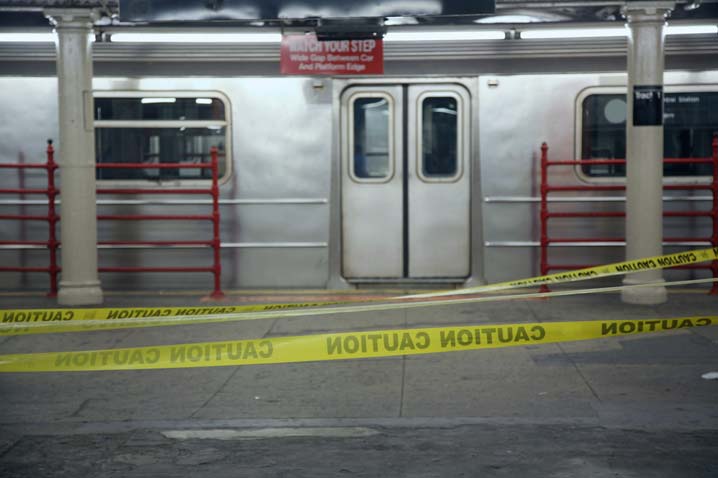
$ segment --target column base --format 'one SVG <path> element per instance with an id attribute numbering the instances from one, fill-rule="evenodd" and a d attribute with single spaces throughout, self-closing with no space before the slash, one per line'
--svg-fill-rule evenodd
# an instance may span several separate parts
<path id="1" fill-rule="evenodd" d="M 633 279 L 624 279 L 623 284 L 628 286 L 640 284 L 655 283 L 655 287 L 648 286 L 639 288 L 627 289 L 621 291 L 621 301 L 628 304 L 645 305 L 655 305 L 664 303 L 668 300 L 666 287 L 662 285 L 666 282 L 662 279 L 658 280 L 645 281 Z"/>
<path id="2" fill-rule="evenodd" d="M 59 285 L 59 289 L 57 297 L 58 304 L 63 305 L 93 305 L 102 304 L 103 300 L 103 294 L 99 281 L 95 281 L 78 283 L 68 283 L 60 281 Z"/>
<path id="3" fill-rule="evenodd" d="M 326 284 L 326 288 L 332 290 L 347 290 L 354 289 L 357 287 L 354 287 L 350 284 L 342 277 L 338 275 L 330 275 L 330 277 Z"/>
<path id="4" fill-rule="evenodd" d="M 487 284 L 487 282 L 481 277 L 478 278 L 472 275 L 467 280 L 464 284 L 462 284 L 460 288 L 470 288 L 474 287 L 483 286 Z"/>

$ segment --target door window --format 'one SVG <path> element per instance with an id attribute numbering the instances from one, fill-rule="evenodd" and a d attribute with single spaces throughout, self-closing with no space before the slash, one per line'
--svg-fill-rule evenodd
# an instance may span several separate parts
<path id="1" fill-rule="evenodd" d="M 354 98 L 352 104 L 353 112 L 352 117 L 353 121 L 352 142 L 352 171 L 355 178 L 361 180 L 385 180 L 393 175 L 392 169 L 390 121 L 390 101 L 388 97 L 380 96 Z"/>
<path id="2" fill-rule="evenodd" d="M 426 178 L 439 179 L 453 178 L 457 175 L 458 169 L 457 151 L 458 147 L 458 111 L 457 99 L 452 97 L 429 97 L 423 99 L 421 105 L 421 175 Z"/>

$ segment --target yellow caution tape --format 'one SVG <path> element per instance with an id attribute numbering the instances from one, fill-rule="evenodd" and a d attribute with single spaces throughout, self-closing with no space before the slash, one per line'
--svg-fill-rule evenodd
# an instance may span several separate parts
<path id="1" fill-rule="evenodd" d="M 42 309 L 32 309 L 0 310 L 0 320 L 4 323 L 63 323 L 77 321 L 88 321 L 92 320 L 111 321 L 126 319 L 148 319 L 166 317 L 193 317 L 211 315 L 218 315 L 253 312 L 277 311 L 289 309 L 308 308 L 345 303 L 336 301 L 332 302 L 315 302 L 234 306 L 182 307 L 123 308 Z"/>
<path id="2" fill-rule="evenodd" d="M 250 365 L 326 361 L 440 353 L 576 341 L 718 325 L 718 316 L 641 320 L 579 321 L 563 322 L 506 324 L 386 330 L 269 338 L 99 350 L 26 354 L 0 355 L 0 372 L 57 372 L 160 369 Z"/>
<path id="3" fill-rule="evenodd" d="M 522 287 L 550 284 L 557 284 L 691 264 L 718 259 L 718 247 L 621 262 L 573 271 L 463 289 L 389 298 L 354 301 L 314 302 L 235 306 L 134 308 L 52 309 L 34 309 L 0 310 L 0 335 L 15 335 L 31 333 L 73 332 L 94 330 L 186 324 L 194 322 L 218 322 L 230 320 L 250 320 L 307 315 L 313 312 L 295 310 L 322 307 L 320 314 L 378 311 L 413 307 L 424 307 L 466 302 L 457 299 L 414 303 L 406 301 L 410 299 L 428 299 L 499 291 Z M 350 307 L 330 308 L 325 306 L 379 301 L 396 302 L 379 305 L 362 305 Z"/>
<path id="4" fill-rule="evenodd" d="M 303 309 L 286 309 L 278 311 L 226 313 L 211 314 L 209 308 L 201 308 L 207 315 L 167 316 L 155 316 L 144 318 L 131 317 L 125 318 L 114 318 L 110 320 L 93 320 L 88 317 L 78 322 L 58 322 L 48 321 L 0 323 L 0 335 L 18 335 L 46 333 L 75 332 L 180 325 L 189 325 L 299 317 L 323 316 L 362 312 L 378 312 L 453 305 L 528 299 L 535 298 L 545 298 L 615 292 L 656 286 L 650 283 L 631 285 L 545 292 L 527 293 L 444 299 L 429 301 L 419 301 L 376 304 L 345 305 L 338 307 L 326 307 Z M 661 283 L 665 287 L 700 284 L 718 282 L 718 279 L 708 278 Z M 110 309 L 114 310 L 164 310 L 162 309 Z"/>
<path id="5" fill-rule="evenodd" d="M 481 286 L 466 288 L 458 290 L 406 296 L 401 298 L 418 298 L 448 296 L 460 295 L 502 290 L 521 287 L 556 284 L 649 271 L 699 263 L 718 259 L 718 247 L 663 255 L 626 261 L 542 276 Z"/>

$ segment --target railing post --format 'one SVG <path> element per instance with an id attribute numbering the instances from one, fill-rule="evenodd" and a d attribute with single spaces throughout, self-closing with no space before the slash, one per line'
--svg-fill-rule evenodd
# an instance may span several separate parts
<path id="1" fill-rule="evenodd" d="M 219 188 L 218 181 L 219 177 L 218 164 L 218 148 L 213 146 L 210 151 L 211 159 L 212 183 L 211 189 L 212 199 L 213 243 L 214 261 L 213 267 L 214 281 L 214 290 L 210 297 L 216 299 L 220 299 L 224 297 L 221 287 L 221 249 L 220 226 L 219 197 Z"/>
<path id="2" fill-rule="evenodd" d="M 18 185 L 20 190 L 26 189 L 26 179 L 25 168 L 21 167 L 18 171 Z M 20 242 L 26 242 L 28 237 L 26 223 L 21 221 L 19 225 L 20 233 Z M 20 257 L 20 267 L 23 268 L 27 267 L 27 255 L 24 250 L 19 253 Z M 19 152 L 18 157 L 18 164 L 20 165 L 25 164 L 25 156 L 23 152 Z M 27 210 L 26 206 L 24 203 L 19 206 L 20 215 L 27 215 Z M 27 287 L 27 275 L 22 273 L 21 282 L 23 288 Z M 18 198 L 22 201 L 26 198 L 26 194 L 20 193 Z"/>
<path id="3" fill-rule="evenodd" d="M 718 247 L 718 134 L 714 134 L 712 142 L 712 163 L 713 171 L 711 188 L 713 197 L 712 218 L 712 247 Z M 714 260 L 711 265 L 712 274 L 714 279 L 718 278 L 718 260 Z M 710 292 L 710 294 L 718 295 L 718 283 L 714 282 Z"/>
<path id="4" fill-rule="evenodd" d="M 547 176 L 548 160 L 547 156 L 548 146 L 544 141 L 541 146 L 540 173 L 540 193 L 541 197 L 540 206 L 540 275 L 544 275 L 548 274 L 548 213 L 547 197 L 548 191 L 548 183 Z M 549 288 L 545 285 L 541 285 L 540 292 L 548 292 Z"/>
<path id="5" fill-rule="evenodd" d="M 58 167 L 54 160 L 54 149 L 52 139 L 48 139 L 46 169 L 47 177 L 48 215 L 49 232 L 48 239 L 49 256 L 50 291 L 47 297 L 57 297 L 58 289 L 58 284 L 57 280 L 59 269 L 57 265 L 57 251 L 59 244 L 56 237 L 56 226 L 58 219 L 56 212 L 55 200 L 59 192 L 55 186 L 55 172 Z"/>

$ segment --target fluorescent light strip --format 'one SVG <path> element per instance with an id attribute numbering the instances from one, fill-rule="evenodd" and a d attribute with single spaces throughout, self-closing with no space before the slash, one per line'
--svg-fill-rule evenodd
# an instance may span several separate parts
<path id="1" fill-rule="evenodd" d="M 575 29 L 544 29 L 526 30 L 521 32 L 521 39 L 552 39 L 575 38 L 596 38 L 619 37 L 623 37 L 627 36 L 627 29 L 623 27 L 619 28 L 597 28 Z"/>
<path id="2" fill-rule="evenodd" d="M 170 103 L 176 103 L 176 98 L 170 97 L 147 97 L 141 99 L 141 103 L 144 104 L 149 104 Z"/>
<path id="3" fill-rule="evenodd" d="M 177 33 L 114 33 L 112 37 L 112 42 L 141 43 L 254 43 L 259 42 L 276 43 L 281 41 L 282 36 L 278 33 L 220 33 L 212 34 L 190 33 L 183 34 Z M 389 42 L 396 41 L 428 41 L 475 40 L 504 39 L 506 34 L 502 31 L 446 31 L 416 32 L 389 32 L 384 39 Z"/>
<path id="4" fill-rule="evenodd" d="M 618 28 L 598 28 L 576 29 L 540 29 L 526 30 L 521 32 L 521 38 L 526 39 L 553 39 L 576 38 L 595 38 L 624 37 L 628 35 L 628 30 L 623 27 Z M 714 25 L 668 25 L 666 29 L 666 35 L 718 34 L 718 26 Z"/>
<path id="5" fill-rule="evenodd" d="M 281 34 L 277 33 L 201 33 L 194 32 L 190 33 L 113 33 L 110 40 L 115 43 L 279 43 L 281 40 Z"/>
<path id="6" fill-rule="evenodd" d="M 683 26 L 679 25 L 668 25 L 666 29 L 666 35 L 679 35 L 702 34 L 718 34 L 718 25 L 687 25 Z"/>
<path id="7" fill-rule="evenodd" d="M 4 32 L 0 34 L 0 42 L 47 42 L 51 43 L 55 42 L 56 35 L 52 32 L 42 33 L 18 33 Z"/>
<path id="8" fill-rule="evenodd" d="M 462 31 L 414 31 L 388 32 L 383 40 L 388 42 L 411 41 L 451 41 L 474 40 L 500 40 L 505 38 L 505 33 L 500 30 L 466 30 Z"/>

